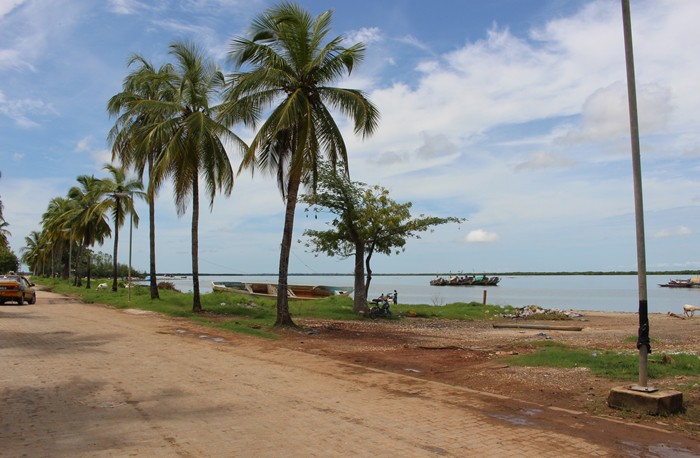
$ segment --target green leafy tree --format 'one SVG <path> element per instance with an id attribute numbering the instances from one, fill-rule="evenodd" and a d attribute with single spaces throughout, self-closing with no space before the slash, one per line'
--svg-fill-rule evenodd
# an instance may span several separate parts
<path id="1" fill-rule="evenodd" d="M 18 272 L 19 270 L 19 261 L 16 255 L 8 248 L 2 247 L 4 248 L 0 248 L 0 272 L 11 272 L 9 271 Z"/>
<path id="2" fill-rule="evenodd" d="M 319 157 L 326 155 L 334 165 L 338 160 L 347 165 L 347 150 L 339 128 L 334 119 L 332 110 L 348 116 L 353 120 L 355 132 L 364 136 L 371 135 L 378 124 L 379 112 L 360 90 L 332 87 L 333 83 L 352 70 L 363 58 L 365 47 L 361 42 L 345 48 L 342 35 L 328 40 L 332 16 L 330 9 L 314 18 L 297 4 L 285 2 L 264 12 L 253 21 L 250 38 L 237 38 L 232 41 L 230 55 L 237 67 L 250 66 L 249 71 L 234 74 L 221 117 L 229 123 L 238 122 L 242 119 L 248 122 L 259 121 L 263 112 L 269 114 L 256 133 L 241 163 L 241 169 L 262 168 L 276 177 L 282 196 L 286 203 L 279 267 L 276 326 L 295 326 L 289 312 L 287 292 L 289 259 L 293 231 L 294 215 L 300 187 L 305 184 L 315 187 Z"/>
<path id="3" fill-rule="evenodd" d="M 159 155 L 154 166 L 154 175 L 172 177 L 174 184 L 175 202 L 178 214 L 183 216 L 191 199 L 192 205 L 191 244 L 193 284 L 193 312 L 202 311 L 199 284 L 198 251 L 200 175 L 203 179 L 205 191 L 209 198 L 211 210 L 217 190 L 230 196 L 234 181 L 234 173 L 225 148 L 226 143 L 243 149 L 247 147 L 241 139 L 216 119 L 216 110 L 212 103 L 213 99 L 224 86 L 224 77 L 214 62 L 192 43 L 177 42 L 170 45 L 170 54 L 176 59 L 173 66 L 175 93 L 172 101 L 164 100 L 149 101 L 147 105 L 160 114 L 148 126 L 147 135 L 158 144 L 162 141 L 162 151 Z"/>
<path id="4" fill-rule="evenodd" d="M 157 283 L 155 219 L 155 197 L 165 179 L 166 169 L 155 170 L 155 163 L 164 150 L 167 139 L 148 134 L 150 125 L 162 121 L 165 115 L 158 105 L 150 102 L 173 102 L 177 93 L 176 77 L 171 64 L 166 64 L 157 69 L 141 55 L 133 55 L 128 63 L 128 67 L 136 66 L 123 80 L 122 91 L 111 98 L 108 103 L 108 112 L 117 119 L 109 134 L 109 140 L 112 145 L 112 160 L 118 159 L 126 168 L 133 167 L 136 171 L 139 178 L 143 179 L 144 173 L 148 173 L 147 199 L 149 207 L 149 251 L 150 289 L 151 299 L 160 299 Z"/>
<path id="5" fill-rule="evenodd" d="M 368 187 L 365 183 L 350 181 L 346 175 L 329 164 L 324 164 L 320 168 L 317 192 L 302 196 L 302 201 L 319 211 L 325 210 L 336 216 L 329 224 L 330 230 L 306 230 L 303 235 L 308 237 L 307 246 L 317 253 L 322 253 L 330 256 L 355 257 L 354 275 L 355 289 L 353 310 L 358 314 L 367 311 L 367 296 L 372 278 L 371 259 L 374 253 L 389 255 L 393 252 L 397 254 L 403 251 L 409 238 L 419 238 L 420 233 L 430 230 L 435 226 L 450 223 L 461 223 L 465 219 L 454 217 L 436 217 L 421 215 L 415 219 L 410 214 L 411 202 L 399 203 L 390 198 L 388 190 L 379 186 Z"/>

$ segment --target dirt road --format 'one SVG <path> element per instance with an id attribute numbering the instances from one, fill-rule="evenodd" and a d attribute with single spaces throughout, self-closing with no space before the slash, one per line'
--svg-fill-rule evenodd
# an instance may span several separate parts
<path id="1" fill-rule="evenodd" d="M 552 456 L 700 456 L 700 445 L 691 437 L 538 404 L 375 369 L 250 338 L 205 334 L 179 321 L 148 313 L 78 303 L 53 293 L 39 292 L 36 306 L 0 306 L 0 457 L 158 456 L 207 457 L 316 456 Z"/>

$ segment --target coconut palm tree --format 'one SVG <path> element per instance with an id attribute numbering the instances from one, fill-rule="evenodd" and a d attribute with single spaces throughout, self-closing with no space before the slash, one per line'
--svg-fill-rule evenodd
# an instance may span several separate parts
<path id="1" fill-rule="evenodd" d="M 76 261 L 76 286 L 82 286 L 80 267 L 82 264 L 82 257 L 85 252 L 89 253 L 89 249 L 96 243 L 102 244 L 105 238 L 111 235 L 111 229 L 106 217 L 106 212 L 109 207 L 103 200 L 103 181 L 93 176 L 81 175 L 77 179 L 80 186 L 71 187 L 67 196 L 77 202 L 70 215 L 71 223 L 78 246 Z M 86 288 L 90 288 L 90 260 L 88 257 L 88 267 Z"/>
<path id="2" fill-rule="evenodd" d="M 124 167 L 119 167 L 108 163 L 103 169 L 107 170 L 110 176 L 100 180 L 99 193 L 104 199 L 102 205 L 106 206 L 111 214 L 114 225 L 113 281 L 112 288 L 113 293 L 117 291 L 118 268 L 118 253 L 119 229 L 125 222 L 126 215 L 131 214 L 133 217 L 133 225 L 138 228 L 139 219 L 138 215 L 135 211 L 133 197 L 144 197 L 143 186 L 140 180 L 127 177 Z"/>
<path id="3" fill-rule="evenodd" d="M 283 3 L 266 11 L 254 20 L 250 38 L 237 38 L 232 41 L 229 55 L 238 68 L 248 64 L 252 67 L 249 71 L 235 74 L 221 116 L 227 123 L 245 119 L 245 114 L 257 120 L 263 111 L 271 108 L 269 115 L 260 127 L 242 161 L 240 169 L 260 167 L 274 174 L 286 205 L 279 270 L 276 326 L 294 326 L 288 307 L 287 280 L 295 210 L 300 186 L 307 183 L 315 188 L 318 160 L 324 154 L 333 165 L 342 160 L 347 174 L 347 150 L 340 130 L 334 119 L 332 110 L 347 115 L 353 120 L 355 132 L 364 136 L 371 135 L 378 125 L 379 112 L 361 91 L 330 86 L 338 79 L 351 72 L 364 55 L 364 46 L 361 42 L 348 47 L 343 46 L 341 36 L 328 40 L 333 12 L 327 11 L 314 18 L 302 8 L 292 3 Z"/>
<path id="4" fill-rule="evenodd" d="M 8 237 L 12 236 L 11 232 L 7 228 L 9 227 L 9 223 L 7 222 L 0 215 L 0 248 L 5 248 L 5 249 L 9 248 L 9 241 Z"/>
<path id="5" fill-rule="evenodd" d="M 175 79 L 172 66 L 168 63 L 157 69 L 141 55 L 133 55 L 129 61 L 128 66 L 136 66 L 124 79 L 121 92 L 113 96 L 108 103 L 108 112 L 117 119 L 108 137 L 112 145 L 112 161 L 118 159 L 124 167 L 134 167 L 138 178 L 142 179 L 145 171 L 148 175 L 147 198 L 149 209 L 149 221 L 150 289 L 151 299 L 159 299 L 157 283 L 155 229 L 155 196 L 165 178 L 162 173 L 158 175 L 154 174 L 154 164 L 159 155 L 163 152 L 164 141 L 145 135 L 148 131 L 148 125 L 161 120 L 157 117 L 162 114 L 147 103 L 151 101 L 173 101 L 176 94 Z"/>
<path id="6" fill-rule="evenodd" d="M 191 243 L 193 286 L 193 312 L 202 311 L 200 296 L 198 260 L 198 239 L 200 176 L 204 181 L 204 190 L 208 196 L 211 210 L 217 191 L 230 195 L 234 181 L 234 173 L 225 148 L 228 143 L 243 150 L 248 147 L 238 136 L 216 120 L 215 111 L 212 101 L 224 85 L 224 77 L 215 64 L 209 59 L 192 43 L 176 42 L 170 45 L 170 53 L 175 59 L 174 68 L 176 93 L 173 101 L 155 100 L 144 103 L 144 109 L 157 113 L 158 120 L 151 122 L 146 137 L 155 144 L 162 144 L 162 150 L 155 163 L 154 174 L 173 178 L 175 203 L 179 215 L 184 214 L 191 198 L 192 206 Z"/>
<path id="7" fill-rule="evenodd" d="M 72 267 L 70 254 L 73 250 L 74 233 L 71 224 L 71 216 L 76 204 L 75 200 L 64 197 L 55 197 L 49 203 L 46 211 L 42 216 L 43 233 L 45 232 L 48 240 L 52 242 L 52 249 L 57 250 L 60 255 L 60 262 L 64 262 L 63 266 L 62 278 L 68 278 Z"/>
<path id="8" fill-rule="evenodd" d="M 24 237 L 25 246 L 20 249 L 21 254 L 20 259 L 22 263 L 27 265 L 34 275 L 37 273 L 42 251 L 45 247 L 46 234 L 35 231 L 31 231 L 29 235 Z"/>

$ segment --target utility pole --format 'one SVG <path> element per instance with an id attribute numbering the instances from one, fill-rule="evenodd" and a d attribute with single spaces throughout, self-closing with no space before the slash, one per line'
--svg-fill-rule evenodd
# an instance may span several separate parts
<path id="1" fill-rule="evenodd" d="M 644 219 L 639 134 L 637 103 L 632 37 L 630 6 L 630 0 L 621 0 L 623 21 L 628 95 L 634 187 L 635 217 L 636 231 L 639 302 L 639 325 L 637 345 L 639 352 L 639 376 L 638 385 L 633 385 L 631 389 L 642 391 L 656 391 L 656 389 L 647 386 L 648 374 L 648 355 L 651 351 L 649 335 L 649 329 L 646 270 Z"/>

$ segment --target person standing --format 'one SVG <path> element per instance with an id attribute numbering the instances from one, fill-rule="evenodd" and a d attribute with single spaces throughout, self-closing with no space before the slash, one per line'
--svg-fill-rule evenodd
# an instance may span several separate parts
<path id="1" fill-rule="evenodd" d="M 398 303 L 398 294 L 396 290 L 394 290 L 393 297 L 393 301 L 394 305 L 397 305 Z"/>

